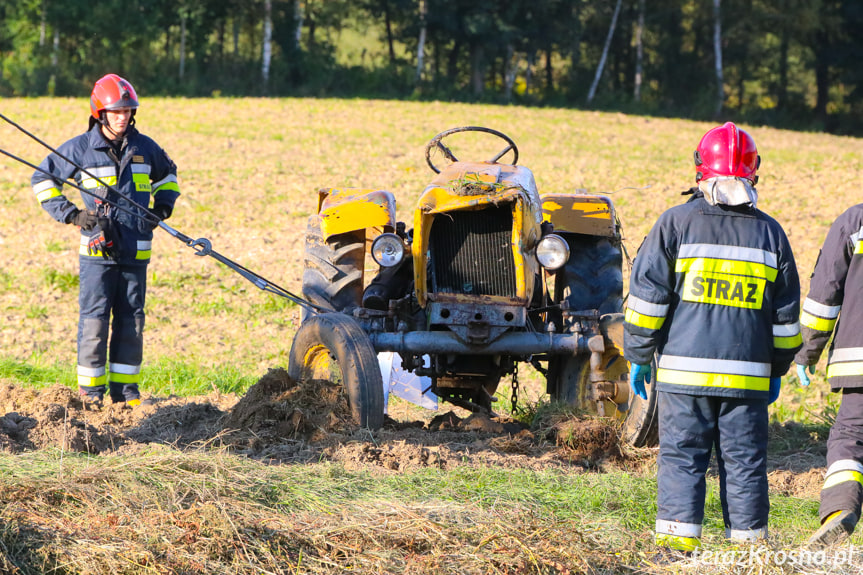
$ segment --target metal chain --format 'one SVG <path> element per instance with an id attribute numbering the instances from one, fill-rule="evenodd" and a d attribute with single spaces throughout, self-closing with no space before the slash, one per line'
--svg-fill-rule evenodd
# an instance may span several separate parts
<path id="1" fill-rule="evenodd" d="M 511 410 L 512 414 L 517 414 L 519 410 L 518 403 L 518 391 L 519 387 L 518 376 L 518 363 L 515 363 L 514 370 L 512 376 L 512 383 L 511 406 Z"/>

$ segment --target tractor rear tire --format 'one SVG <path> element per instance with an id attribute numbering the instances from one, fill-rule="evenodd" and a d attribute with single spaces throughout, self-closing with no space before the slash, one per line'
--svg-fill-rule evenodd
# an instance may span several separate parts
<path id="1" fill-rule="evenodd" d="M 624 441 L 636 447 L 654 447 L 658 445 L 659 439 L 658 435 L 659 430 L 658 395 L 655 384 L 656 380 L 656 361 L 651 364 L 651 374 L 650 383 L 645 383 L 647 401 L 633 394 L 630 394 L 629 409 L 621 431 L 621 436 Z"/>
<path id="2" fill-rule="evenodd" d="M 622 276 L 622 253 L 618 242 L 613 242 L 604 237 L 569 233 L 560 233 L 567 241 L 570 251 L 570 257 L 565 266 L 556 272 L 553 301 L 559 303 L 566 302 L 570 310 L 598 310 L 600 315 L 620 312 L 622 308 L 623 281 Z M 572 357 L 553 357 L 549 362 L 548 391 L 554 399 L 582 409 L 581 400 L 589 371 L 589 355 Z M 569 325 L 557 325 L 559 333 L 568 331 Z"/>
<path id="3" fill-rule="evenodd" d="M 384 424 L 384 403 L 383 382 L 377 356 L 368 336 L 352 317 L 339 313 L 323 313 L 309 316 L 297 331 L 290 350 L 288 374 L 297 381 L 324 380 L 342 383 L 346 391 L 354 422 L 363 427 L 376 430 Z"/>
<path id="4" fill-rule="evenodd" d="M 568 262 L 557 274 L 555 279 L 554 302 L 566 301 L 570 310 L 598 310 L 600 315 L 620 314 L 623 307 L 622 253 L 619 242 L 603 237 L 561 233 L 567 240 L 571 254 Z M 548 376 L 548 391 L 553 399 L 575 407 L 595 412 L 596 407 L 586 400 L 586 388 L 590 381 L 590 355 L 571 357 L 554 357 L 549 361 Z M 630 396 L 628 412 L 615 412 L 616 418 L 624 420 L 620 437 L 635 447 L 654 446 L 658 444 L 658 415 L 655 385 L 645 385 L 648 396 L 646 401 L 636 396 Z M 629 383 L 621 380 L 629 370 L 628 362 L 618 353 L 604 354 L 602 367 L 611 381 L 625 386 Z M 568 331 L 569 325 L 559 325 L 561 331 Z M 606 402 L 608 409 L 614 405 L 610 402 Z"/>
<path id="5" fill-rule="evenodd" d="M 365 254 L 365 229 L 331 236 L 325 239 L 321 227 L 321 217 L 313 214 L 308 220 L 305 249 L 304 268 L 302 279 L 302 292 L 305 298 L 324 309 L 339 312 L 349 312 L 361 304 L 363 285 L 363 270 Z M 303 322 L 309 317 L 308 311 L 304 309 Z"/>
<path id="6" fill-rule="evenodd" d="M 572 310 L 597 309 L 601 315 L 620 312 L 623 304 L 622 252 L 619 241 L 612 241 L 607 238 L 580 234 L 561 233 L 568 243 L 570 250 L 570 258 L 563 268 L 556 273 L 554 301 L 559 302 L 566 300 Z"/>

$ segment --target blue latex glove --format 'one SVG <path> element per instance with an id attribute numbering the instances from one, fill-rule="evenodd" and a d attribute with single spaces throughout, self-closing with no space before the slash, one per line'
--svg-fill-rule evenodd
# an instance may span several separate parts
<path id="1" fill-rule="evenodd" d="M 807 365 L 797 364 L 797 375 L 800 382 L 801 386 L 808 386 L 811 382 L 809 375 L 806 372 L 808 366 L 809 372 L 809 374 L 814 374 L 815 370 L 815 365 L 805 366 Z"/>
<path id="2" fill-rule="evenodd" d="M 651 366 L 648 364 L 631 364 L 630 373 L 630 385 L 634 394 L 645 400 L 647 399 L 645 383 L 650 383 L 651 379 Z"/>
<path id="3" fill-rule="evenodd" d="M 774 377 L 770 378 L 769 389 L 769 394 L 768 405 L 769 405 L 776 401 L 780 395 L 781 385 L 781 377 Z"/>

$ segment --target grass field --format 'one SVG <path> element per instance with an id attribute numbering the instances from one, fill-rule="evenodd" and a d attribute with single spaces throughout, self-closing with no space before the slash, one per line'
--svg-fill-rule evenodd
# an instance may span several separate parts
<path id="1" fill-rule="evenodd" d="M 650 570 L 655 484 L 651 466 L 596 473 L 479 469 L 471 476 L 428 471 L 381 478 L 323 463 L 299 468 L 266 465 L 221 452 L 156 449 L 151 453 L 89 457 L 50 452 L 0 457 L 0 480 L 10 491 L 0 516 L 0 549 L 11 561 L 0 571 L 82 573 L 278 572 L 283 573 L 625 573 Z M 432 175 L 423 158 L 424 144 L 439 131 L 461 125 L 481 125 L 507 132 L 519 145 L 519 163 L 533 169 L 540 192 L 581 190 L 612 195 L 631 258 L 660 212 L 679 202 L 694 180 L 693 148 L 711 124 L 571 110 L 359 100 L 271 99 L 156 100 L 142 93 L 137 125 L 166 149 L 178 165 L 182 194 L 169 224 L 189 236 L 210 238 L 215 250 L 299 294 L 305 220 L 315 209 L 318 187 L 351 186 L 390 190 L 398 197 L 400 219 L 410 221 L 415 200 Z M 285 366 L 299 308 L 264 293 L 210 258 L 202 258 L 165 233 L 156 233 L 148 294 L 144 389 L 157 394 L 197 395 L 215 389 L 243 392 L 271 367 Z M 37 204 L 28 183 L 32 170 L 4 158 L 0 160 L 0 370 L 3 382 L 30 385 L 73 384 L 77 314 L 77 229 L 54 222 Z M 762 157 L 759 207 L 782 223 L 794 248 L 805 296 L 811 271 L 830 222 L 847 207 L 861 201 L 855 178 L 863 168 L 863 140 L 746 126 L 755 139 Z M 86 129 L 87 101 L 82 99 L 6 99 L 0 111 L 54 146 Z M 789 374 L 773 418 L 817 425 L 829 420 L 837 401 L 827 392 L 822 363 L 810 389 L 801 389 Z M 792 549 L 817 525 L 817 499 L 773 493 L 773 549 Z M 0 147 L 37 164 L 48 152 L 8 125 L 0 124 Z M 501 150 L 498 141 L 476 141 L 455 149 L 462 159 L 486 159 Z M 116 531 L 117 541 L 95 542 L 62 529 L 90 520 L 98 532 Z M 773 563 L 762 572 L 843 572 L 846 566 L 797 568 Z M 747 572 L 701 562 L 677 567 L 684 572 Z M 718 535 L 718 488 L 708 501 L 709 531 Z M 194 543 L 185 542 L 176 522 L 199 523 Z M 64 548 L 89 549 L 87 560 L 63 562 Z M 23 525 L 19 510 L 28 509 L 35 523 Z M 783 457 L 807 446 L 805 434 Z M 718 537 L 705 539 L 713 548 L 727 549 Z M 165 560 L 172 547 L 189 556 Z"/>

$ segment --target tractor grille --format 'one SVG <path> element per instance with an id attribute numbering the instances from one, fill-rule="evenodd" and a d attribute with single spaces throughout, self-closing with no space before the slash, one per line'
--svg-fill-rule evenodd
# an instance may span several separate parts
<path id="1" fill-rule="evenodd" d="M 435 293 L 448 293 L 516 297 L 515 266 L 512 247 L 512 232 L 513 218 L 511 205 L 505 204 L 499 207 L 490 207 L 482 210 L 449 212 L 437 215 L 433 222 L 430 235 L 431 267 L 431 290 Z"/>

